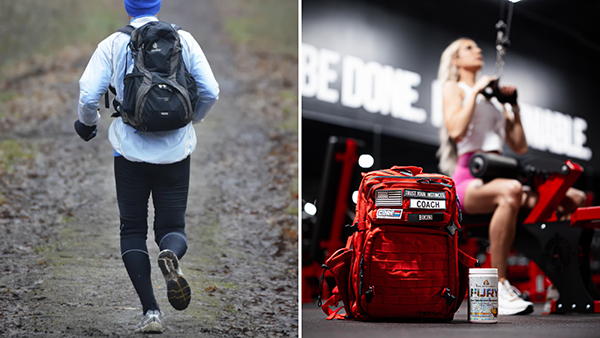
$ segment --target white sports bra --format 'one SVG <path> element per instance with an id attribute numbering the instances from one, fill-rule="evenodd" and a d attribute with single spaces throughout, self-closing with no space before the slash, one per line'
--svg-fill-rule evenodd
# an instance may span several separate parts
<path id="1" fill-rule="evenodd" d="M 503 105 L 499 103 L 495 97 L 488 101 L 483 95 L 477 94 L 476 102 L 472 118 L 468 126 L 467 132 L 461 141 L 457 142 L 457 156 L 467 153 L 474 152 L 480 150 L 486 152 L 496 151 L 502 153 L 505 140 L 505 115 Z M 462 82 L 458 82 L 458 86 L 465 91 L 464 104 L 468 97 L 473 94 L 473 89 L 468 85 Z"/>

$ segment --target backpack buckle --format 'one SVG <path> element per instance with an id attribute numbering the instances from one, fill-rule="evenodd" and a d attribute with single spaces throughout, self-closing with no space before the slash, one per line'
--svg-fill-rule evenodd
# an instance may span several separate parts
<path id="1" fill-rule="evenodd" d="M 445 299 L 446 301 L 446 305 L 449 306 L 456 300 L 456 296 L 455 296 L 450 293 L 450 289 L 446 287 L 442 291 L 441 297 Z"/>
<path id="2" fill-rule="evenodd" d="M 458 226 L 453 222 L 451 224 L 446 227 L 446 229 L 451 236 L 454 236 L 457 230 L 458 230 Z"/>
<path id="3" fill-rule="evenodd" d="M 110 116 L 113 117 L 118 117 L 122 115 L 121 112 L 122 103 L 119 101 L 118 101 L 116 97 L 113 100 L 113 107 L 115 110 L 115 112 Z"/>
<path id="4" fill-rule="evenodd" d="M 369 289 L 365 292 L 365 296 L 368 304 L 369 303 L 372 301 L 372 300 L 374 296 L 374 290 L 373 286 L 369 286 Z"/>

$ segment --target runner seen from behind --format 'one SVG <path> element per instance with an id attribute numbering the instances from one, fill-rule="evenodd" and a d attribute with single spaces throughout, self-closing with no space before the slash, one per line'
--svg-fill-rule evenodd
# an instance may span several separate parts
<path id="1" fill-rule="evenodd" d="M 165 277 L 169 302 L 177 310 L 187 309 L 191 298 L 191 290 L 181 270 L 179 262 L 186 252 L 188 245 L 185 230 L 185 221 L 190 175 L 190 157 L 197 143 L 193 123 L 203 120 L 219 97 L 219 88 L 205 55 L 192 35 L 176 26 L 159 21 L 157 15 L 161 6 L 161 0 L 124 0 L 124 6 L 130 17 L 130 24 L 102 41 L 93 54 L 80 80 L 79 117 L 75 122 L 75 131 L 87 142 L 96 135 L 101 97 L 112 87 L 116 96 L 113 105 L 117 111 L 108 132 L 109 139 L 114 149 L 114 170 L 117 198 L 120 215 L 120 243 L 123 262 L 143 307 L 143 318 L 135 328 L 136 332 L 162 332 L 161 312 L 154 295 L 151 280 L 151 263 L 146 243 L 148 226 L 148 202 L 151 193 L 154 206 L 154 231 L 156 243 L 159 247 L 158 265 Z"/>

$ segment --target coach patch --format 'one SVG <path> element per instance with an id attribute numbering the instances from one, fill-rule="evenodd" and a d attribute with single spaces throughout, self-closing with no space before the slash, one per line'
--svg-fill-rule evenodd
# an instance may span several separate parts
<path id="1" fill-rule="evenodd" d="M 375 203 L 376 206 L 402 206 L 402 190 L 380 190 L 376 192 Z"/>
<path id="2" fill-rule="evenodd" d="M 411 190 L 405 189 L 404 194 L 405 197 L 418 198 L 437 199 L 444 200 L 446 199 L 445 192 L 419 191 L 421 190 Z"/>
<path id="3" fill-rule="evenodd" d="M 444 213 L 434 213 L 430 214 L 411 214 L 407 215 L 407 221 L 410 222 L 439 222 L 444 220 Z"/>
<path id="4" fill-rule="evenodd" d="M 400 220 L 401 219 L 403 210 L 401 209 L 381 209 L 377 210 L 377 219 L 396 219 Z"/>
<path id="5" fill-rule="evenodd" d="M 431 200 L 415 199 L 411 199 L 410 202 L 410 208 L 417 209 L 443 210 L 447 209 L 446 208 L 446 201 L 444 200 Z"/>

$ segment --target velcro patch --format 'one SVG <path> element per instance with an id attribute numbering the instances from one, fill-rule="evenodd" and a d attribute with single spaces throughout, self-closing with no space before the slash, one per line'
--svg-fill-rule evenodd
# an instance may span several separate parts
<path id="1" fill-rule="evenodd" d="M 377 191 L 376 190 L 375 203 L 376 206 L 402 206 L 402 190 L 381 190 Z"/>
<path id="2" fill-rule="evenodd" d="M 405 189 L 404 191 L 404 195 L 405 197 L 418 198 L 437 199 L 444 200 L 446 199 L 445 192 L 441 191 L 442 192 L 425 191 L 415 190 L 411 190 Z"/>
<path id="3" fill-rule="evenodd" d="M 395 219 L 400 220 L 402 216 L 403 210 L 404 209 L 378 209 L 376 215 L 377 219 Z"/>
<path id="4" fill-rule="evenodd" d="M 433 200 L 415 199 L 411 199 L 410 202 L 410 208 L 415 209 L 420 209 L 441 210 L 445 210 L 446 208 L 446 201 L 444 200 Z"/>
<path id="5" fill-rule="evenodd" d="M 407 221 L 410 222 L 440 222 L 444 220 L 444 213 L 434 213 L 430 214 L 411 214 L 407 215 Z"/>

